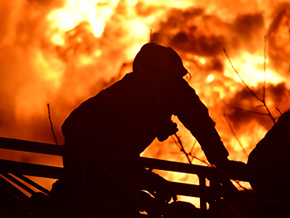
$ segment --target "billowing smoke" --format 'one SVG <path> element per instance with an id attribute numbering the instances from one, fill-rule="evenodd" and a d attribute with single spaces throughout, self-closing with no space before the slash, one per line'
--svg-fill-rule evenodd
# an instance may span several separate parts
<path id="1" fill-rule="evenodd" d="M 268 32 L 269 40 L 269 47 L 270 45 L 269 57 L 271 61 L 271 65 L 281 74 L 285 76 L 289 76 L 290 66 L 289 64 L 290 46 L 290 4 L 282 4 L 278 9 L 276 13 L 276 16 L 273 21 L 269 29 L 269 34 Z"/>
<path id="2" fill-rule="evenodd" d="M 224 108 L 222 109 L 226 115 L 234 125 L 235 129 L 238 131 L 243 131 L 244 126 L 253 121 L 254 121 L 265 127 L 265 129 L 269 129 L 273 126 L 273 122 L 271 116 L 275 119 L 275 122 L 279 116 L 290 109 L 290 103 L 289 105 L 290 97 L 290 91 L 283 82 L 277 85 L 268 85 L 266 91 L 266 105 L 270 108 L 271 114 L 268 113 L 265 107 L 262 102 L 255 97 L 246 87 L 236 92 L 231 98 L 227 99 L 224 103 Z M 263 95 L 262 91 L 263 89 L 263 84 L 260 84 L 257 88 L 252 90 L 262 101 Z"/>

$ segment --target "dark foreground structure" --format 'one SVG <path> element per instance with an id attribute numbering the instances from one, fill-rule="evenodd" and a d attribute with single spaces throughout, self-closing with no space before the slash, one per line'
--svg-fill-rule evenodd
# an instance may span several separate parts
<path id="1" fill-rule="evenodd" d="M 125 217 L 133 217 L 138 216 L 140 211 L 145 210 L 151 215 L 156 214 L 164 215 L 173 208 L 173 204 L 167 204 L 172 200 L 176 199 L 175 193 L 170 184 L 157 174 L 137 163 L 141 153 L 156 139 L 163 141 L 178 131 L 178 126 L 170 119 L 175 115 L 197 140 L 210 163 L 220 169 L 229 171 L 235 168 L 245 168 L 245 163 L 227 160 L 228 153 L 215 128 L 215 124 L 209 115 L 208 110 L 194 90 L 183 77 L 188 73 L 179 56 L 173 49 L 152 42 L 143 45 L 133 61 L 133 71 L 127 74 L 120 80 L 80 104 L 67 118 L 61 127 L 65 139 L 63 159 L 66 183 L 70 190 L 70 194 L 72 213 L 75 216 L 115 217 L 121 214 Z M 179 201 L 178 206 L 174 203 L 174 208 L 178 207 L 183 204 Z M 120 208 L 112 212 L 111 208 Z"/>
<path id="2" fill-rule="evenodd" d="M 249 181 L 246 175 L 224 175 L 215 168 L 153 159 L 140 157 L 135 163 L 151 169 L 159 169 L 174 172 L 181 172 L 198 175 L 199 181 L 198 185 L 170 182 L 171 186 L 175 191 L 177 195 L 182 195 L 200 198 L 200 208 L 193 208 L 191 205 L 175 203 L 169 217 L 237 217 L 244 218 L 253 217 L 257 218 L 270 217 L 289 217 L 289 209 L 287 202 L 282 202 L 277 198 L 263 194 L 258 193 L 252 190 L 237 190 L 230 180 L 243 181 Z M 66 206 L 66 197 L 67 195 L 65 185 L 62 181 L 64 175 L 63 168 L 33 164 L 4 160 L 0 160 L 0 215 L 4 218 L 21 217 L 26 218 L 42 218 L 59 217 L 64 218 L 72 216 L 67 216 L 67 210 L 72 209 Z M 32 142 L 14 139 L 0 138 L 0 148 L 41 154 L 62 155 L 63 150 L 62 146 Z M 54 185 L 52 190 L 47 190 L 26 177 L 30 175 L 45 178 L 53 178 L 58 180 Z M 160 217 L 157 210 L 153 215 L 142 214 L 134 217 Z M 114 161 L 127 161 L 125 160 L 119 160 L 114 157 Z M 111 210 L 117 210 L 113 206 Z M 116 216 L 121 218 L 123 216 Z"/>

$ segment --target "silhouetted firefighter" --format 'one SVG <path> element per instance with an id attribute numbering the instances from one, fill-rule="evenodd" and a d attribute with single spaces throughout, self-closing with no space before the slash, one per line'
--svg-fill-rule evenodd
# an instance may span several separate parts
<path id="1" fill-rule="evenodd" d="M 136 56 L 133 65 L 133 72 L 128 74 L 121 80 L 86 101 L 73 111 L 63 124 L 62 128 L 65 139 L 64 165 L 66 174 L 66 180 L 72 192 L 72 202 L 73 214 L 82 217 L 90 216 L 103 217 L 138 217 L 139 212 L 144 210 L 150 215 L 157 216 L 162 213 L 162 205 L 166 205 L 175 195 L 168 182 L 156 174 L 139 166 L 129 160 L 138 158 L 140 154 L 157 137 L 161 142 L 178 131 L 177 126 L 171 119 L 172 115 L 177 115 L 179 119 L 198 141 L 201 145 L 210 163 L 220 167 L 226 167 L 232 164 L 227 158 L 228 154 L 215 128 L 215 124 L 209 116 L 208 111 L 195 92 L 183 78 L 188 72 L 184 67 L 181 59 L 173 49 L 153 43 L 149 43 L 144 45 Z M 154 198 L 142 191 L 147 190 Z"/>

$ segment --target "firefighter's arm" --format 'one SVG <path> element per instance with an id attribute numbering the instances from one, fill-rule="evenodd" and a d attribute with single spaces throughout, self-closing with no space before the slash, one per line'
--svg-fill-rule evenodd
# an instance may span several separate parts
<path id="1" fill-rule="evenodd" d="M 209 162 L 217 166 L 222 166 L 227 164 L 228 162 L 228 152 L 225 147 L 218 133 L 215 128 L 215 124 L 207 114 L 200 114 L 200 116 L 195 119 L 194 118 L 188 119 L 184 122 L 182 117 L 180 118 L 183 123 L 187 129 L 188 128 L 191 131 L 192 135 L 196 138 L 205 154 Z M 192 120 L 191 122 L 189 121 Z"/>
<path id="2" fill-rule="evenodd" d="M 196 94 L 194 89 L 191 88 L 185 81 L 181 81 L 177 91 L 175 94 L 175 100 L 177 103 L 175 107 L 176 114 L 185 127 L 189 130 L 199 143 L 207 158 L 210 163 L 216 165 L 225 165 L 228 161 L 227 157 L 228 153 L 221 140 L 220 137 L 215 128 L 215 124 L 210 117 L 207 109 Z"/>
<path id="3" fill-rule="evenodd" d="M 204 152 L 209 162 L 214 165 L 221 169 L 227 175 L 233 175 L 233 174 L 237 175 L 246 174 L 246 165 L 242 162 L 228 160 L 228 152 L 225 147 L 218 133 L 215 128 L 215 124 L 210 117 L 206 108 L 200 100 L 199 102 L 196 98 L 195 103 L 196 107 L 191 114 L 182 114 L 179 118 L 184 125 L 191 131 L 192 135 L 196 138 Z"/>

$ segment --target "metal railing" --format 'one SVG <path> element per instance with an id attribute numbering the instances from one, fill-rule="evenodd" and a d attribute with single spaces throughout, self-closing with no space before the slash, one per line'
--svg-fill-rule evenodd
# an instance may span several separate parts
<path id="1" fill-rule="evenodd" d="M 136 159 L 123 159 L 120 157 L 105 156 L 101 154 L 100 158 L 112 158 L 116 161 L 136 161 L 144 167 L 152 169 L 192 174 L 198 175 L 199 180 L 199 184 L 197 185 L 174 182 L 171 182 L 172 186 L 176 191 L 178 195 L 182 195 L 200 198 L 200 209 L 205 211 L 215 206 L 216 200 L 226 196 L 237 203 L 233 204 L 237 207 L 241 214 L 246 213 L 248 209 L 240 193 L 231 182 L 230 179 L 242 181 L 247 181 L 247 178 L 242 178 L 241 175 L 233 175 L 230 177 L 225 178 L 216 168 L 204 166 L 186 164 L 143 157 Z M 63 168 L 59 167 L 27 163 L 0 159 L 0 180 L 5 180 L 15 184 L 14 185 L 19 190 L 25 191 L 34 194 L 36 189 L 46 194 L 50 192 L 24 175 L 58 179 L 63 178 Z M 35 142 L 0 137 L 0 148 L 16 151 L 23 151 L 35 153 L 56 155 L 61 156 L 63 153 L 63 148 L 61 145 L 57 145 Z M 27 198 L 23 195 L 22 195 L 23 199 Z M 206 180 L 210 181 L 206 184 Z M 32 190 L 31 186 L 34 187 Z"/>

